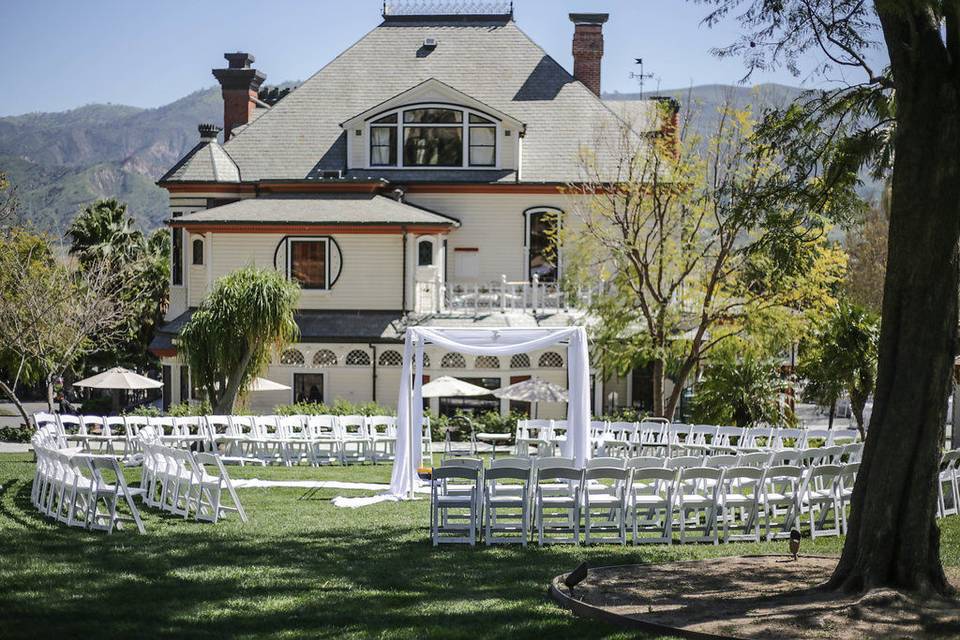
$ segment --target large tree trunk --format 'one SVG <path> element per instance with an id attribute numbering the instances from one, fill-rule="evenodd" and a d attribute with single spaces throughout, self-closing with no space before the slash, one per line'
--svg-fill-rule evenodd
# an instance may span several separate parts
<path id="1" fill-rule="evenodd" d="M 253 354 L 251 349 L 248 345 L 240 361 L 231 373 L 226 386 L 214 409 L 214 413 L 224 415 L 229 415 L 233 413 L 235 401 L 240 390 L 240 385 L 251 359 Z"/>
<path id="2" fill-rule="evenodd" d="M 664 397 L 665 365 L 662 359 L 653 360 L 652 367 L 652 384 L 653 414 L 658 417 L 670 417 L 665 414 Z"/>
<path id="3" fill-rule="evenodd" d="M 958 314 L 958 244 L 960 228 L 960 105 L 951 63 L 941 49 L 939 27 L 920 15 L 903 17 L 913 9 L 894 10 L 878 3 L 894 71 L 897 93 L 897 126 L 888 248 L 889 258 L 884 293 L 877 387 L 869 432 L 852 500 L 852 511 L 842 557 L 827 587 L 857 591 L 883 586 L 942 595 L 950 591 L 939 556 L 939 530 L 935 518 L 940 445 L 954 356 Z"/>

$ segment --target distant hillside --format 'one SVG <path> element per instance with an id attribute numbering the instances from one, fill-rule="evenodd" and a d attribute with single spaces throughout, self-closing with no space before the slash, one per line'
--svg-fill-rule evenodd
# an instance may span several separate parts
<path id="1" fill-rule="evenodd" d="M 122 105 L 94 104 L 59 113 L 38 113 L 0 118 L 0 170 L 7 172 L 17 189 L 26 216 L 39 226 L 55 233 L 62 233 L 79 209 L 98 198 L 116 197 L 129 203 L 131 212 L 148 229 L 158 227 L 167 215 L 167 195 L 153 183 L 198 141 L 197 125 L 204 122 L 219 123 L 222 119 L 222 106 L 219 89 L 212 87 L 191 94 L 170 104 L 154 109 L 144 109 Z M 757 111 L 767 106 L 781 106 L 796 98 L 802 90 L 782 85 L 767 84 L 754 87 L 711 85 L 656 92 L 696 105 L 705 114 L 704 127 L 709 125 L 709 117 L 729 95 L 738 104 L 753 105 Z M 603 96 L 608 99 L 630 100 L 640 98 L 638 94 L 613 93 Z"/>
<path id="2" fill-rule="evenodd" d="M 211 88 L 193 93 L 172 103 L 156 109 L 142 109 L 130 106 L 95 104 L 60 113 L 40 113 L 0 118 L 0 170 L 7 172 L 18 193 L 27 217 L 41 227 L 54 232 L 62 232 L 79 208 L 98 198 L 115 196 L 129 203 L 131 211 L 146 228 L 157 227 L 166 216 L 166 193 L 154 185 L 155 181 L 198 141 L 197 125 L 202 122 L 219 122 L 222 118 L 222 106 L 218 88 Z"/>

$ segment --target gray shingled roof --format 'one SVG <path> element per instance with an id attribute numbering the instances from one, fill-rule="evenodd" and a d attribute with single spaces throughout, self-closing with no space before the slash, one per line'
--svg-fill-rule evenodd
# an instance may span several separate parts
<path id="1" fill-rule="evenodd" d="M 175 218 L 176 223 L 235 224 L 402 224 L 415 225 L 419 224 L 459 226 L 459 220 L 383 196 L 370 194 L 324 194 L 311 197 L 300 196 L 292 197 L 275 196 L 242 200 Z"/>
<path id="2" fill-rule="evenodd" d="M 176 181 L 201 181 L 240 182 L 240 169 L 227 152 L 214 140 L 202 140 L 161 178 L 159 182 Z"/>
<path id="3" fill-rule="evenodd" d="M 584 314 L 573 311 L 536 316 L 529 313 L 491 313 L 473 316 L 457 316 L 409 315 L 405 317 L 400 311 L 380 310 L 300 310 L 295 313 L 295 320 L 299 329 L 301 342 L 390 343 L 402 342 L 406 328 L 412 326 L 493 328 L 512 327 L 561 327 L 583 324 L 585 320 Z M 153 350 L 167 350 L 177 348 L 173 341 L 194 313 L 192 308 L 159 328 L 149 347 Z"/>
<path id="4" fill-rule="evenodd" d="M 325 170 L 343 170 L 346 166 L 345 132 L 338 125 L 359 113 L 433 77 L 528 124 L 523 145 L 522 179 L 526 182 L 560 182 L 578 179 L 577 153 L 582 145 L 593 146 L 599 129 L 616 130 L 620 122 L 607 106 L 539 47 L 510 20 L 487 20 L 470 23 L 445 22 L 433 19 L 417 21 L 385 21 L 344 52 L 225 144 L 225 148 L 240 167 L 244 180 L 310 178 Z M 422 180 L 446 180 L 450 172 L 419 171 L 416 175 Z M 516 181 L 514 171 L 485 176 L 494 181 Z M 434 50 L 422 49 L 425 37 L 436 37 L 440 42 Z M 348 175 L 370 173 L 360 170 Z M 470 180 L 482 178 L 474 173 Z"/>

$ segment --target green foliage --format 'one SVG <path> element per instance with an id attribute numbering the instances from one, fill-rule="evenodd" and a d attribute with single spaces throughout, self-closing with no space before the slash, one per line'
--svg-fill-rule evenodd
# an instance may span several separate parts
<path id="1" fill-rule="evenodd" d="M 164 416 L 177 417 L 183 417 L 204 416 L 213 414 L 212 408 L 208 402 L 205 401 L 198 403 L 183 402 L 171 405 L 168 410 L 164 412 L 152 405 L 146 405 L 138 407 L 131 411 L 124 414 L 125 415 L 147 417 L 160 417 Z"/>
<path id="2" fill-rule="evenodd" d="M 83 415 L 94 415 L 103 416 L 112 414 L 112 398 L 108 395 L 95 395 L 82 399 L 79 412 Z"/>
<path id="3" fill-rule="evenodd" d="M 332 404 L 304 402 L 278 406 L 274 409 L 277 415 L 333 415 L 392 416 L 396 414 L 395 410 L 380 405 L 374 402 L 358 403 L 353 403 L 338 397 Z"/>
<path id="4" fill-rule="evenodd" d="M 119 293 L 120 303 L 132 311 L 125 328 L 126 338 L 114 349 L 96 354 L 88 359 L 88 364 L 104 367 L 120 365 L 141 368 L 155 364 L 156 359 L 147 349 L 156 329 L 162 321 L 169 297 L 170 243 L 168 234 L 160 229 L 147 237 L 137 226 L 124 204 L 115 199 L 99 200 L 83 209 L 73 221 L 67 232 L 71 239 L 70 253 L 78 258 L 84 268 L 107 268 L 118 274 L 126 284 Z"/>
<path id="5" fill-rule="evenodd" d="M 22 426 L 0 426 L 0 442 L 15 443 L 29 443 L 34 430 Z"/>
<path id="6" fill-rule="evenodd" d="M 294 316 L 300 293 L 299 286 L 276 271 L 246 267 L 219 279 L 181 332 L 178 343 L 184 358 L 190 367 L 195 384 L 204 390 L 217 413 L 232 413 L 237 394 L 253 379 L 265 371 L 270 362 L 274 351 L 278 351 L 297 338 L 298 330 Z"/>
<path id="7" fill-rule="evenodd" d="M 732 346 L 718 351 L 707 367 L 694 399 L 693 417 L 696 422 L 721 425 L 752 426 L 764 423 L 779 426 L 792 423 L 795 419 L 781 400 L 781 395 L 787 383 L 781 378 L 776 361 L 758 355 L 751 350 L 741 350 Z"/>
<path id="8" fill-rule="evenodd" d="M 799 373 L 807 382 L 803 393 L 806 398 L 826 406 L 832 406 L 845 391 L 850 396 L 851 406 L 859 428 L 863 429 L 863 410 L 868 397 L 873 391 L 876 380 L 878 362 L 879 318 L 862 307 L 847 303 L 841 303 L 833 310 L 824 328 L 814 339 L 805 345 Z"/>

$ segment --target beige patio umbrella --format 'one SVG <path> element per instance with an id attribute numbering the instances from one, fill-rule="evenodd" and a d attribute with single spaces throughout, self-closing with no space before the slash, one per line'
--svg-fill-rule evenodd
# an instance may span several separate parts
<path id="1" fill-rule="evenodd" d="M 115 391 L 122 390 L 140 390 L 158 388 L 162 387 L 163 383 L 141 375 L 121 367 L 117 367 L 74 383 L 73 386 L 90 388 L 111 390 L 113 414 L 119 411 L 119 395 Z"/>
<path id="2" fill-rule="evenodd" d="M 246 386 L 246 391 L 251 392 L 280 391 L 292 389 L 289 386 L 260 377 L 256 377 Z"/>
<path id="3" fill-rule="evenodd" d="M 431 397 L 460 397 L 489 395 L 491 391 L 480 386 L 474 385 L 450 376 L 443 376 L 422 386 L 422 397 L 426 398 Z"/>
<path id="4" fill-rule="evenodd" d="M 157 388 L 163 387 L 163 383 L 141 375 L 121 367 L 117 367 L 74 383 L 73 385 L 79 387 L 116 390 L 137 390 Z"/>
<path id="5" fill-rule="evenodd" d="M 568 394 L 565 388 L 542 379 L 534 377 L 493 391 L 493 395 L 500 398 L 518 401 L 529 402 L 534 405 L 534 418 L 537 416 L 539 402 L 543 401 L 550 402 L 568 402 Z"/>

